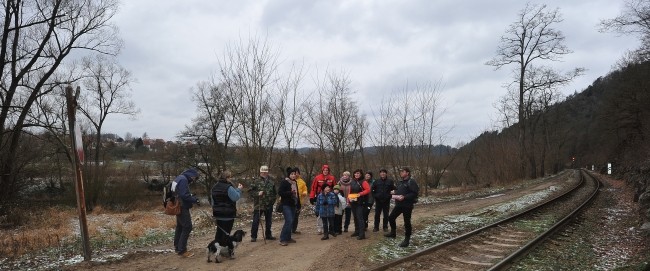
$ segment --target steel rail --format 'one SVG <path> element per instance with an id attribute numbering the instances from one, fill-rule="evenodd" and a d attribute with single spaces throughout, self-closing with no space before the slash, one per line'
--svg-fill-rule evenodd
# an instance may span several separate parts
<path id="1" fill-rule="evenodd" d="M 385 270 L 403 263 L 411 261 L 416 258 L 427 255 L 435 251 L 437 251 L 447 246 L 454 244 L 483 232 L 488 229 L 493 228 L 532 213 L 555 201 L 567 196 L 577 190 L 585 181 L 581 174 L 580 180 L 577 184 L 563 193 L 539 203 L 531 207 L 511 216 L 490 224 L 463 234 L 427 248 L 425 248 L 408 255 L 369 269 L 368 270 L 374 271 Z"/>

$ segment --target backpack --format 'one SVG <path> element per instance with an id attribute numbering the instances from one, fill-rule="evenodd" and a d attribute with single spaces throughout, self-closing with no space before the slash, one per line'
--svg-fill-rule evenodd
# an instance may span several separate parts
<path id="1" fill-rule="evenodd" d="M 164 213 L 168 215 L 176 215 L 180 214 L 181 210 L 181 201 L 178 196 L 175 192 L 176 185 L 177 183 L 172 181 L 167 185 L 163 189 L 163 201 Z"/>

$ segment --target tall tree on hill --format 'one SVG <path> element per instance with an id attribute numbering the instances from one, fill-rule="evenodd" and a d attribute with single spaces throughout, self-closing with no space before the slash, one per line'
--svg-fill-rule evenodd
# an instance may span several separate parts
<path id="1" fill-rule="evenodd" d="M 563 56 L 572 52 L 564 43 L 565 38 L 561 31 L 553 28 L 554 25 L 562 21 L 559 9 L 548 10 L 546 5 L 535 5 L 527 4 L 525 8 L 518 13 L 517 20 L 506 29 L 506 33 L 502 36 L 494 58 L 486 63 L 496 69 L 513 64 L 517 66 L 513 70 L 513 81 L 507 84 L 509 88 L 513 88 L 516 95 L 518 126 L 518 136 L 520 164 L 520 175 L 526 175 L 526 164 L 530 165 L 528 175 L 534 178 L 536 171 L 533 160 L 527 159 L 533 156 L 528 154 L 526 134 L 529 125 L 526 110 L 526 103 L 532 99 L 533 92 L 538 89 L 552 87 L 568 83 L 583 72 L 583 68 L 577 68 L 564 74 L 554 72 L 552 68 L 541 65 L 533 65 L 545 61 L 557 61 Z M 542 74 L 553 75 L 549 77 L 541 76 Z"/>
<path id="2" fill-rule="evenodd" d="M 130 84 L 135 80 L 129 71 L 122 67 L 112 58 L 102 55 L 94 55 L 83 59 L 82 64 L 84 74 L 84 78 L 81 82 L 83 86 L 79 100 L 79 112 L 84 115 L 95 131 L 94 142 L 89 143 L 94 147 L 92 156 L 93 162 L 91 178 L 85 178 L 86 186 L 86 190 L 89 195 L 88 200 L 90 204 L 90 208 L 97 204 L 101 191 L 105 190 L 106 176 L 104 176 L 100 161 L 103 160 L 102 135 L 102 129 L 105 122 L 109 115 L 125 115 L 133 117 L 139 112 L 134 103 L 130 98 L 131 94 Z M 147 137 L 145 133 L 142 137 Z"/>
<path id="3" fill-rule="evenodd" d="M 21 137 L 31 127 L 38 125 L 31 122 L 28 116 L 39 97 L 50 95 L 55 88 L 51 85 L 68 84 L 52 80 L 52 76 L 71 53 L 75 51 L 91 51 L 109 54 L 116 54 L 121 46 L 121 41 L 117 35 L 117 29 L 108 22 L 117 11 L 119 1 L 113 0 L 98 1 L 56 0 L 52 1 L 16 0 L 14 1 L 1 1 L 0 34 L 0 183 L 0 202 L 8 201 L 16 196 L 17 186 L 21 179 L 21 167 L 16 166 L 24 159 L 20 157 Z"/>

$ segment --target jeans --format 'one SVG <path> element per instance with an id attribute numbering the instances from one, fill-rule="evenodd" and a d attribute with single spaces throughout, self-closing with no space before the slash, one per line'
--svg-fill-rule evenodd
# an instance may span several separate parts
<path id="1" fill-rule="evenodd" d="M 403 214 L 404 225 L 405 231 L 405 237 L 410 238 L 412 232 L 411 217 L 413 206 L 396 206 L 392 211 L 389 216 L 389 221 L 391 229 L 391 233 L 394 233 L 396 230 L 396 220 L 399 215 Z"/>
<path id="2" fill-rule="evenodd" d="M 333 217 L 321 217 L 323 223 L 324 235 L 325 236 L 327 236 L 332 233 L 334 233 L 336 232 L 332 230 L 333 228 Z"/>
<path id="3" fill-rule="evenodd" d="M 282 211 L 284 218 L 285 221 L 280 234 L 280 241 L 283 242 L 288 242 L 291 238 L 293 221 L 296 207 L 294 206 L 286 205 L 282 205 Z"/>
<path id="4" fill-rule="evenodd" d="M 272 233 L 271 229 L 272 223 L 272 216 L 273 210 L 272 205 L 271 207 L 263 210 L 255 210 L 253 213 L 253 218 L 251 230 L 251 238 L 253 239 L 257 239 L 260 219 L 261 214 L 264 214 L 265 225 L 264 232 L 266 238 L 268 238 L 272 237 Z"/>
<path id="5" fill-rule="evenodd" d="M 374 229 L 379 229 L 380 216 L 383 214 L 383 229 L 387 229 L 388 227 L 388 218 L 390 205 L 390 201 L 383 202 L 377 201 L 376 202 L 375 208 L 374 223 Z"/>
<path id="6" fill-rule="evenodd" d="M 367 208 L 362 204 L 353 204 L 351 209 L 353 214 L 354 220 L 354 226 L 355 230 L 354 232 L 356 235 L 357 233 L 360 238 L 364 238 L 365 236 L 365 231 L 364 212 L 364 208 Z"/>
<path id="7" fill-rule="evenodd" d="M 190 212 L 188 208 L 181 207 L 181 213 L 176 216 L 176 225 L 174 237 L 174 248 L 177 253 L 183 253 L 187 251 L 187 245 L 190 234 L 192 230 L 192 222 Z"/>

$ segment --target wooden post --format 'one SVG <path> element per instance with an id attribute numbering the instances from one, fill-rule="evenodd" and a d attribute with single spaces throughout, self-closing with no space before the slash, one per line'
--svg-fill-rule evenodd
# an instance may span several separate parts
<path id="1" fill-rule="evenodd" d="M 77 144 L 77 140 L 81 140 L 77 137 L 76 132 L 78 128 L 75 128 L 77 103 L 77 99 L 81 88 L 77 87 L 77 91 L 74 97 L 72 93 L 73 89 L 69 85 L 66 89 L 66 100 L 67 104 L 69 128 L 73 155 L 74 159 L 75 185 L 76 194 L 80 228 L 81 237 L 83 248 L 84 260 L 87 261 L 91 260 L 91 251 L 88 233 L 86 213 L 85 194 L 83 184 L 83 177 L 81 167 L 82 162 L 78 150 L 83 148 L 82 144 Z"/>

